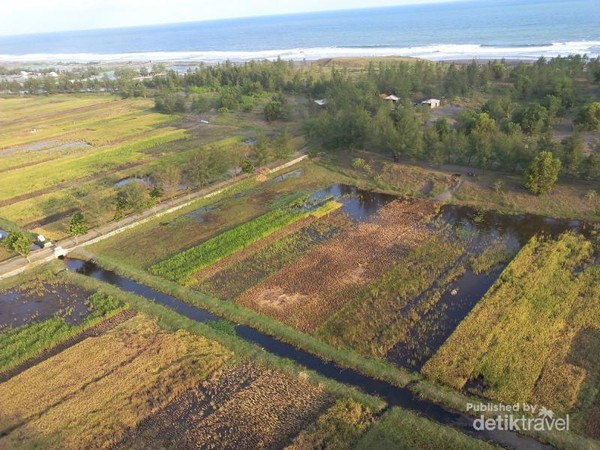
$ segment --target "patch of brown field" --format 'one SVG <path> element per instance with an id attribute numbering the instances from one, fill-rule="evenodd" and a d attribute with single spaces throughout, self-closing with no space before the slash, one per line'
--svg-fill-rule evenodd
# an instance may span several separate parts
<path id="1" fill-rule="evenodd" d="M 426 225 L 428 220 L 435 212 L 435 204 L 429 201 L 397 200 L 383 207 L 371 221 L 360 223 L 310 252 L 272 277 L 252 288 L 236 299 L 239 303 L 289 324 L 303 331 L 313 332 L 332 314 L 353 298 L 359 289 L 391 268 L 397 260 L 405 255 L 407 251 L 425 241 L 430 233 Z"/>
<path id="2" fill-rule="evenodd" d="M 174 333 L 163 331 L 147 317 L 139 315 L 101 336 L 90 338 L 27 370 L 0 385 L 0 448 L 48 448 L 77 449 L 104 448 L 118 441 L 128 427 L 132 427 L 221 366 L 231 353 L 219 344 L 183 331 Z"/>
<path id="3" fill-rule="evenodd" d="M 214 376 L 212 380 L 200 383 L 180 395 L 159 412 L 143 422 L 135 429 L 130 430 L 116 448 L 123 449 L 170 448 L 175 449 L 211 448 L 226 449 L 280 449 L 311 422 L 330 404 L 331 400 L 322 388 L 310 384 L 301 377 L 292 378 L 279 372 L 247 363 L 243 363 L 230 368 L 219 376 Z"/>
<path id="4" fill-rule="evenodd" d="M 255 301 L 259 307 L 269 307 L 282 309 L 289 306 L 305 301 L 307 296 L 299 293 L 287 294 L 279 287 L 271 289 L 266 289 L 258 295 Z"/>

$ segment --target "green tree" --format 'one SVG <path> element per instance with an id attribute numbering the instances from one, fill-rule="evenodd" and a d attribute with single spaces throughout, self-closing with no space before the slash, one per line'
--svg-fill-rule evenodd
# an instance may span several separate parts
<path id="1" fill-rule="evenodd" d="M 253 151 L 256 162 L 258 166 L 264 165 L 271 160 L 271 151 L 269 139 L 265 133 L 261 131 L 257 135 L 256 141 L 253 147 Z"/>
<path id="2" fill-rule="evenodd" d="M 292 154 L 293 150 L 291 143 L 291 138 L 290 134 L 287 129 L 285 129 L 277 135 L 274 140 L 274 154 L 277 159 L 286 159 Z"/>
<path id="3" fill-rule="evenodd" d="M 242 95 L 239 87 L 235 86 L 225 86 L 221 89 L 218 101 L 218 107 L 219 109 L 223 108 L 228 110 L 233 111 L 237 110 L 240 103 Z"/>
<path id="4" fill-rule="evenodd" d="M 176 194 L 180 187 L 181 183 L 181 170 L 179 167 L 172 164 L 169 164 L 158 168 L 155 174 L 156 180 L 161 187 L 163 192 L 168 198 L 172 198 Z"/>
<path id="5" fill-rule="evenodd" d="M 67 233 L 75 238 L 75 242 L 78 243 L 78 236 L 86 234 L 88 231 L 88 227 L 85 222 L 84 217 L 82 213 L 78 211 L 74 213 L 70 220 L 68 230 L 67 228 Z"/>
<path id="6" fill-rule="evenodd" d="M 529 191 L 535 195 L 540 195 L 548 193 L 556 183 L 561 166 L 561 161 L 553 156 L 551 152 L 545 151 L 541 151 L 532 161 L 525 175 L 525 186 Z"/>
<path id="7" fill-rule="evenodd" d="M 521 114 L 518 121 L 520 124 L 523 131 L 529 134 L 539 133 L 548 123 L 549 117 L 547 109 L 538 103 L 531 104 Z"/>
<path id="8" fill-rule="evenodd" d="M 562 162 L 565 173 L 576 178 L 580 175 L 580 171 L 584 158 L 584 143 L 580 134 L 575 130 L 572 135 L 566 138 L 562 142 Z"/>
<path id="9" fill-rule="evenodd" d="M 586 161 L 586 165 L 585 170 L 586 178 L 593 180 L 600 180 L 600 148 L 599 148 L 589 156 Z"/>
<path id="10" fill-rule="evenodd" d="M 600 130 L 600 102 L 594 102 L 582 109 L 579 113 L 576 119 L 575 123 L 580 126 L 584 129 L 591 130 Z"/>
<path id="11" fill-rule="evenodd" d="M 398 133 L 397 138 L 394 144 L 393 152 L 397 155 L 412 157 L 416 157 L 420 156 L 422 148 L 422 130 L 418 118 L 415 113 L 413 107 L 409 105 L 405 105 L 395 110 L 393 116 L 394 122 Z"/>
<path id="12" fill-rule="evenodd" d="M 2 240 L 2 244 L 7 250 L 16 252 L 20 255 L 24 257 L 29 261 L 29 257 L 28 256 L 31 250 L 32 241 L 26 234 L 22 232 L 17 231 L 15 232 L 11 232 L 6 238 Z"/>
<path id="13" fill-rule="evenodd" d="M 435 130 L 440 140 L 444 139 L 449 135 L 451 131 L 447 118 L 443 117 L 442 118 L 437 120 L 435 123 Z"/>
<path id="14" fill-rule="evenodd" d="M 186 178 L 198 187 L 202 187 L 206 185 L 210 179 L 210 173 L 207 152 L 203 149 L 196 151 L 192 154 L 185 167 Z"/>
<path id="15" fill-rule="evenodd" d="M 163 194 L 162 190 L 159 185 L 154 184 L 149 194 L 149 206 L 153 208 L 154 207 L 158 204 Z"/>
<path id="16" fill-rule="evenodd" d="M 272 100 L 265 105 L 264 110 L 265 119 L 268 121 L 274 121 L 280 119 L 282 115 L 282 104 L 278 101 Z"/>
<path id="17" fill-rule="evenodd" d="M 115 202 L 116 208 L 114 220 L 120 220 L 126 212 L 131 211 L 137 213 L 141 213 L 146 207 L 148 203 L 147 200 L 147 190 L 144 184 L 135 182 L 126 185 L 118 190 Z"/>

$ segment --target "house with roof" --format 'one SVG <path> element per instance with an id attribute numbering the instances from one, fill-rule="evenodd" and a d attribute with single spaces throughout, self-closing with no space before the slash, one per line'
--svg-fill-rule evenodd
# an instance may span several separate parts
<path id="1" fill-rule="evenodd" d="M 429 108 L 434 109 L 440 107 L 441 102 L 439 99 L 435 99 L 431 98 L 432 99 L 428 99 L 421 102 L 421 105 L 425 105 L 431 107 Z"/>

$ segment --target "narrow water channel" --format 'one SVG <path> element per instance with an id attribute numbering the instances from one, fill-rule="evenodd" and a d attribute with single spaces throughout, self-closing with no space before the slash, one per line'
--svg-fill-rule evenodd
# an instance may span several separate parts
<path id="1" fill-rule="evenodd" d="M 548 449 L 553 447 L 542 444 L 531 438 L 506 431 L 491 431 L 476 432 L 472 426 L 472 418 L 427 400 L 421 399 L 409 389 L 395 386 L 383 381 L 374 379 L 350 369 L 344 369 L 334 363 L 325 361 L 317 356 L 290 345 L 248 326 L 237 325 L 235 329 L 237 336 L 247 341 L 258 345 L 268 352 L 277 356 L 289 359 L 323 376 L 345 384 L 353 386 L 368 394 L 380 397 L 391 406 L 398 406 L 412 411 L 437 422 L 454 428 L 476 438 L 494 442 L 506 448 L 523 450 Z M 167 307 L 192 320 L 203 322 L 218 320 L 219 317 L 205 310 L 189 304 L 108 270 L 104 269 L 93 262 L 76 259 L 65 259 L 67 268 L 95 279 L 118 287 L 124 291 L 141 296 Z"/>

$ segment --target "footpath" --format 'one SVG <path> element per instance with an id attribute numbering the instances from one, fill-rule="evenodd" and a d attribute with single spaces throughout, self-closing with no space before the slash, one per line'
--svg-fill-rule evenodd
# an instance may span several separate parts
<path id="1" fill-rule="evenodd" d="M 29 261 L 23 257 L 17 256 L 0 263 L 0 280 L 8 278 L 55 259 L 54 249 L 60 246 L 67 254 L 83 246 L 96 243 L 148 222 L 154 219 L 171 213 L 186 207 L 200 199 L 213 197 L 226 191 L 255 174 L 244 174 L 234 178 L 218 183 L 197 191 L 180 195 L 170 200 L 160 203 L 155 207 L 140 214 L 128 216 L 122 219 L 91 230 L 87 234 L 73 238 L 68 238 L 55 242 L 53 247 L 33 251 L 29 256 Z M 286 169 L 306 159 L 308 155 L 302 155 L 284 164 L 267 169 L 269 174 Z"/>

